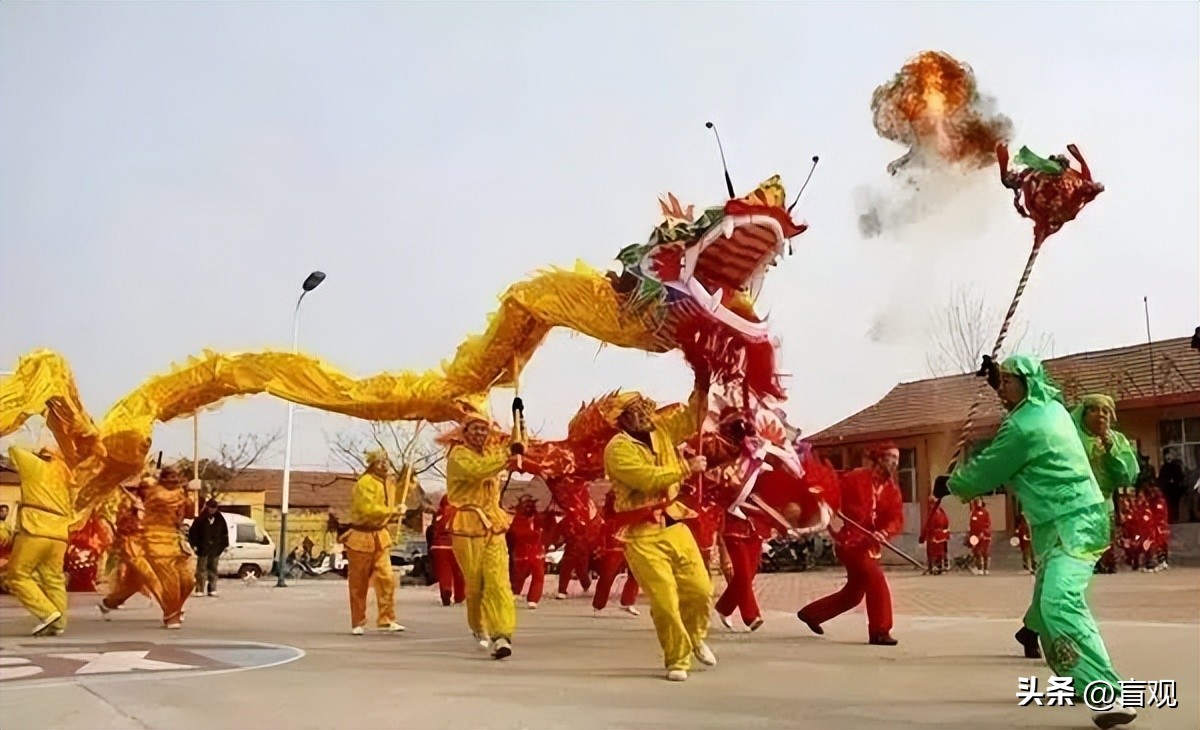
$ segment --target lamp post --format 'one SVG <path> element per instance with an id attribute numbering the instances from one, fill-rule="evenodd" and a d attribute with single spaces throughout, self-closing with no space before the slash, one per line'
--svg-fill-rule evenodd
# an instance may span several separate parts
<path id="1" fill-rule="evenodd" d="M 285 447 L 285 459 L 282 482 L 281 497 L 281 514 L 278 564 L 277 587 L 286 587 L 285 575 L 287 548 L 287 530 L 292 444 L 293 438 L 294 403 L 288 401 Z M 303 281 L 301 294 L 297 301 L 293 318 L 293 331 L 292 352 L 296 354 L 298 343 L 299 321 L 300 307 L 305 295 L 319 286 L 327 276 L 322 271 L 314 271 Z"/>

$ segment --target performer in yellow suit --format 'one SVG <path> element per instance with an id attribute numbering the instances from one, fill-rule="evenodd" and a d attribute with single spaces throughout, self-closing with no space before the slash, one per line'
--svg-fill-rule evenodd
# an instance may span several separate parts
<path id="1" fill-rule="evenodd" d="M 706 465 L 703 455 L 684 461 L 675 448 L 697 430 L 700 415 L 706 408 L 707 378 L 700 376 L 687 408 L 655 417 L 655 403 L 635 393 L 626 393 L 615 421 L 621 430 L 607 445 L 604 454 L 605 470 L 612 484 L 617 524 L 624 531 L 626 562 L 650 600 L 652 616 L 670 681 L 686 681 L 693 656 L 704 665 L 715 666 L 717 659 L 705 642 L 709 623 L 712 586 L 708 571 L 693 535 L 681 521 L 696 515 L 677 500 L 683 480 L 693 472 L 704 472 Z"/>
<path id="2" fill-rule="evenodd" d="M 143 541 L 145 557 L 158 581 L 160 593 L 157 597 L 162 609 L 164 626 L 168 629 L 181 629 L 184 616 L 184 607 L 195 586 L 194 572 L 188 555 L 183 546 L 185 541 L 181 529 L 184 519 L 191 516 L 194 510 L 185 488 L 186 482 L 182 474 L 173 467 L 169 466 L 161 469 L 156 479 L 146 480 L 143 487 Z"/>
<path id="3" fill-rule="evenodd" d="M 140 496 L 126 494 L 115 518 L 116 537 L 114 548 L 119 561 L 110 584 L 110 591 L 98 604 L 99 611 L 106 620 L 112 611 L 122 607 L 128 599 L 139 593 L 147 594 L 164 609 L 164 620 L 166 615 L 161 584 L 146 556 L 146 544 L 144 532 L 144 504 Z M 149 484 L 148 478 L 143 481 L 144 486 Z"/>
<path id="4" fill-rule="evenodd" d="M 446 475 L 449 522 L 453 553 L 464 575 L 466 586 L 467 619 L 470 629 L 482 647 L 490 647 L 494 659 L 504 659 L 512 655 L 512 640 L 516 625 L 516 615 L 509 576 L 508 553 L 505 536 L 512 517 L 500 507 L 500 487 L 498 476 L 506 468 L 511 454 L 519 453 L 522 446 L 492 443 L 492 421 L 476 403 L 460 420 L 463 442 L 451 446 L 447 458 Z"/>
<path id="5" fill-rule="evenodd" d="M 396 487 L 387 456 L 383 450 L 375 450 L 366 454 L 367 468 L 353 489 L 350 512 L 351 528 L 340 537 L 348 559 L 348 585 L 352 630 L 353 635 L 364 635 L 367 619 L 366 603 L 369 590 L 373 585 L 377 603 L 377 627 L 386 632 L 403 632 L 406 628 L 395 621 L 395 578 L 392 571 L 389 551 L 392 541 L 387 527 L 397 508 L 393 503 Z"/>
<path id="6" fill-rule="evenodd" d="M 69 529 L 73 519 L 70 470 L 61 458 L 49 449 L 43 449 L 36 453 L 14 446 L 8 452 L 20 478 L 21 501 L 16 522 L 16 533 L 7 573 L 8 589 L 38 621 L 32 633 L 36 636 L 61 634 L 66 629 L 67 609 L 66 579 L 63 569 Z"/>

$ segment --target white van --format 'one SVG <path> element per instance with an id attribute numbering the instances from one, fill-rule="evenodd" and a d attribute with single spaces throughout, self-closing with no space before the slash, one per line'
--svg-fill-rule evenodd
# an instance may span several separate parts
<path id="1" fill-rule="evenodd" d="M 229 546 L 220 557 L 218 567 L 219 575 L 244 578 L 248 575 L 262 576 L 271 572 L 276 556 L 276 548 L 272 540 L 253 519 L 239 514 L 222 512 L 229 529 Z"/>

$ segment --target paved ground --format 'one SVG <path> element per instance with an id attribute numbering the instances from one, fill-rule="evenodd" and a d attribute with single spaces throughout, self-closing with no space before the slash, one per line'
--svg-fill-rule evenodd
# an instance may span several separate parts
<path id="1" fill-rule="evenodd" d="M 411 628 L 404 636 L 349 636 L 344 583 L 324 581 L 297 582 L 285 590 L 227 582 L 221 598 L 190 601 L 187 628 L 177 633 L 161 630 L 149 603 L 137 603 L 103 623 L 94 611 L 94 596 L 72 594 L 73 620 L 68 636 L 33 640 L 25 634 L 31 622 L 7 595 L 0 602 L 0 719 L 3 728 L 256 728 L 677 728 L 1090 728 L 1086 708 L 1017 707 L 1017 677 L 1049 674 L 1043 664 L 1020 659 L 1011 636 L 1029 593 L 1031 578 L 1015 573 L 927 577 L 901 572 L 891 574 L 897 612 L 897 648 L 866 646 L 863 614 L 854 613 L 830 623 L 825 637 L 812 636 L 792 616 L 797 605 L 841 583 L 836 572 L 761 576 L 758 590 L 768 611 L 768 624 L 755 635 L 715 629 L 710 640 L 722 663 L 678 685 L 664 682 L 648 614 L 636 619 L 615 613 L 594 619 L 587 599 L 548 600 L 535 613 L 521 609 L 515 657 L 504 663 L 490 661 L 467 639 L 462 608 L 441 608 L 430 589 L 405 588 L 398 593 L 401 620 Z M 1200 725 L 1200 625 L 1197 614 L 1200 571 L 1175 569 L 1164 573 L 1098 576 L 1093 599 L 1118 670 L 1135 679 L 1175 679 L 1179 707 L 1146 710 L 1137 727 L 1194 729 Z"/>

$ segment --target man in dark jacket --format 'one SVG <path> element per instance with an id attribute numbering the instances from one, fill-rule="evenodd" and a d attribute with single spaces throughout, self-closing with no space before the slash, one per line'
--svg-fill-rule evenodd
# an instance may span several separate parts
<path id="1" fill-rule="evenodd" d="M 217 597 L 218 564 L 220 556 L 229 545 L 228 526 L 215 499 L 209 499 L 205 504 L 204 510 L 193 522 L 189 530 L 188 539 L 197 556 L 196 571 L 196 595 L 203 595 L 207 592 L 208 596 Z"/>

